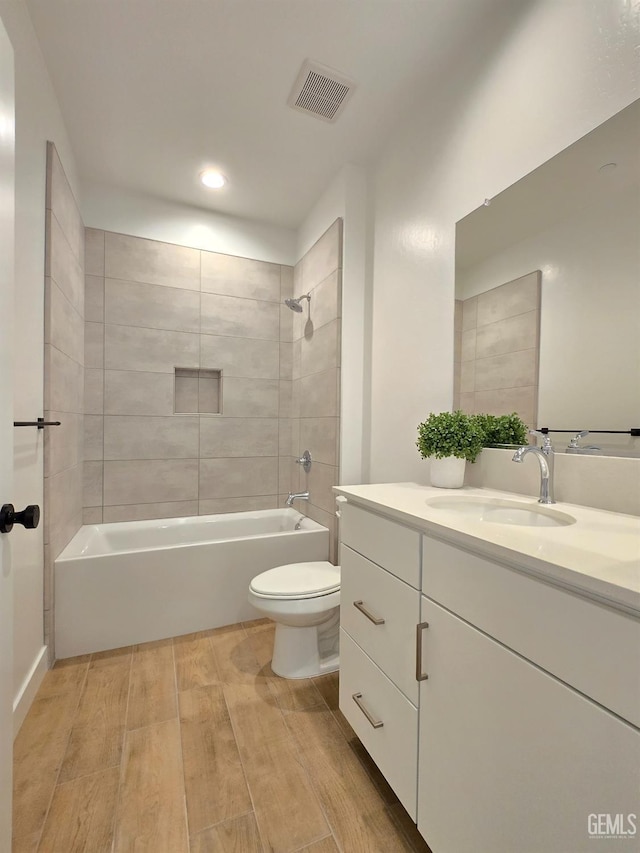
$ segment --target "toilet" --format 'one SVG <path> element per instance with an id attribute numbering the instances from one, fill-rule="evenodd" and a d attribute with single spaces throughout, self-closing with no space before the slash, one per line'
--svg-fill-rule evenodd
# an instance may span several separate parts
<path id="1" fill-rule="evenodd" d="M 306 562 L 279 566 L 259 574 L 251 581 L 248 597 L 249 601 L 260 613 L 276 622 L 272 667 L 275 674 L 292 679 L 311 677 L 337 670 L 339 666 L 339 631 L 340 567 L 327 562 Z"/>

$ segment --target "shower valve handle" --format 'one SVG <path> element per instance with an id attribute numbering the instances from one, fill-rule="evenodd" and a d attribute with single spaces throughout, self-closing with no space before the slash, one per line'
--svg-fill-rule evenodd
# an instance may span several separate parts
<path id="1" fill-rule="evenodd" d="M 16 512 L 13 504 L 4 504 L 0 510 L 0 533 L 9 533 L 15 524 L 21 524 L 27 529 L 34 529 L 38 527 L 40 516 L 40 508 L 36 505 L 28 505 L 22 512 Z"/>

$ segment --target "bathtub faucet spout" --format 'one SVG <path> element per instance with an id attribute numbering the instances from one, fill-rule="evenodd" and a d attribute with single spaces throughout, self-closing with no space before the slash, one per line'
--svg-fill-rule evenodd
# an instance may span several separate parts
<path id="1" fill-rule="evenodd" d="M 309 501 L 310 495 L 309 491 L 301 493 L 289 493 L 286 502 L 286 506 L 290 507 L 293 505 L 293 501 L 297 499 Z"/>

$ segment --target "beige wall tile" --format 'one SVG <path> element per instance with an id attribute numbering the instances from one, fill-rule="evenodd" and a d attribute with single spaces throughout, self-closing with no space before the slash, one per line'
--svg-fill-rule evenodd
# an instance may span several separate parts
<path id="1" fill-rule="evenodd" d="M 237 378 L 231 377 L 223 378 L 223 399 L 222 408 L 224 416 L 233 417 L 278 417 L 278 380 Z"/>
<path id="2" fill-rule="evenodd" d="M 46 419 L 60 420 L 61 425 L 57 427 L 52 427 L 44 430 L 44 476 L 49 477 L 65 469 L 78 464 L 82 458 L 79 452 L 81 445 L 82 424 L 83 420 L 82 416 L 76 413 L 62 413 L 50 412 Z"/>
<path id="3" fill-rule="evenodd" d="M 45 345 L 45 409 L 52 411 L 83 413 L 83 405 L 84 370 L 82 366 L 51 345 Z"/>
<path id="4" fill-rule="evenodd" d="M 342 267 L 342 220 L 338 218 L 306 254 L 304 258 L 303 271 L 303 290 L 307 292 L 324 280 L 333 272 Z"/>
<path id="5" fill-rule="evenodd" d="M 234 296 L 274 302 L 280 302 L 280 265 L 276 264 L 228 255 L 203 251 L 201 255 L 202 259 L 202 291 L 216 294 Z"/>
<path id="6" fill-rule="evenodd" d="M 47 196 L 46 205 L 54 214 L 64 234 L 75 257 L 82 267 L 84 263 L 84 228 L 78 207 L 54 144 L 47 143 Z"/>
<path id="7" fill-rule="evenodd" d="M 281 342 L 279 345 L 279 378 L 285 380 L 291 380 L 292 378 L 293 344 L 289 342 Z"/>
<path id="8" fill-rule="evenodd" d="M 174 377 L 173 373 L 154 373 L 130 371 L 105 370 L 104 375 L 105 386 L 104 390 L 105 414 L 115 415 L 119 414 L 142 415 L 173 415 Z"/>
<path id="9" fill-rule="evenodd" d="M 257 457 L 252 458 L 203 459 L 200 462 L 200 499 L 239 497 L 258 495 L 277 495 L 278 457 Z"/>
<path id="10" fill-rule="evenodd" d="M 84 410 L 87 415 L 102 414 L 103 410 L 104 386 L 104 371 L 101 369 L 84 369 Z"/>
<path id="11" fill-rule="evenodd" d="M 209 371 L 204 370 L 199 372 L 198 385 L 198 413 L 221 413 L 221 372 L 213 370 Z"/>
<path id="12" fill-rule="evenodd" d="M 474 401 L 475 411 L 492 414 L 508 414 L 516 411 L 527 425 L 534 425 L 537 406 L 537 386 L 526 386 L 524 387 L 476 392 Z"/>
<path id="13" fill-rule="evenodd" d="M 302 338 L 293 343 L 292 348 L 292 374 L 291 378 L 294 380 L 300 378 L 302 374 Z"/>
<path id="14" fill-rule="evenodd" d="M 82 317 L 52 279 L 47 279 L 45 283 L 45 342 L 50 343 L 58 349 L 80 364 L 84 364 L 84 326 Z"/>
<path id="15" fill-rule="evenodd" d="M 84 333 L 84 365 L 88 368 L 102 368 L 104 365 L 104 332 L 105 328 L 103 324 L 99 323 L 95 323 L 85 322 Z"/>
<path id="16" fill-rule="evenodd" d="M 120 325 L 199 333 L 200 327 L 200 294 L 196 291 L 158 285 L 106 278 L 105 283 L 105 322 Z"/>
<path id="17" fill-rule="evenodd" d="M 299 474 L 299 467 L 294 458 L 290 456 L 280 456 L 278 462 L 278 494 L 286 494 L 290 492 L 298 492 Z"/>
<path id="18" fill-rule="evenodd" d="M 255 338 L 279 341 L 279 326 L 280 304 L 207 293 L 203 293 L 201 301 L 201 330 L 203 334 L 232 336 L 246 338 Z"/>
<path id="19" fill-rule="evenodd" d="M 540 305 L 540 281 L 541 273 L 536 271 L 478 295 L 477 324 L 479 326 L 538 309 Z"/>
<path id="20" fill-rule="evenodd" d="M 480 358 L 534 348 L 538 344 L 539 312 L 536 310 L 478 327 L 477 332 L 476 357 Z"/>
<path id="21" fill-rule="evenodd" d="M 192 417 L 109 416 L 104 417 L 104 460 L 151 459 L 173 459 L 188 458 L 193 459 L 198 456 L 199 436 L 199 417 Z"/>
<path id="22" fill-rule="evenodd" d="M 465 331 L 461 333 L 461 338 L 460 361 L 464 362 L 476 359 L 476 350 L 477 330 L 474 328 Z"/>
<path id="23" fill-rule="evenodd" d="M 318 462 L 314 462 L 307 476 L 307 486 L 310 493 L 310 503 L 314 505 L 328 513 L 335 512 L 335 496 L 332 491 L 332 487 L 338 483 L 338 470 L 335 466 L 325 465 Z"/>
<path id="24" fill-rule="evenodd" d="M 293 456 L 297 452 L 293 449 L 292 438 L 292 419 L 288 418 L 281 418 L 278 422 L 278 456 Z"/>
<path id="25" fill-rule="evenodd" d="M 97 276 L 85 275 L 85 290 L 84 313 L 86 321 L 104 323 L 104 278 Z"/>
<path id="26" fill-rule="evenodd" d="M 335 466 L 338 462 L 338 441 L 339 419 L 335 417 L 323 417 L 319 418 L 300 418 L 299 445 L 302 453 L 305 449 L 309 449 L 313 460 L 323 464 Z"/>
<path id="27" fill-rule="evenodd" d="M 475 389 L 476 360 L 472 361 L 461 363 L 460 374 L 460 394 L 472 393 Z"/>
<path id="28" fill-rule="evenodd" d="M 330 323 L 319 328 L 314 328 L 313 333 L 301 339 L 301 376 L 306 376 L 328 370 L 340 366 L 340 320 L 335 320 Z"/>
<path id="29" fill-rule="evenodd" d="M 536 384 L 537 378 L 537 349 L 531 349 L 518 352 L 475 360 L 476 369 L 475 384 L 476 391 L 483 391 L 495 389 L 528 386 Z M 469 390 L 464 385 L 464 379 L 461 391 Z"/>
<path id="30" fill-rule="evenodd" d="M 198 501 L 177 501 L 175 502 L 162 502 L 133 505 L 109 506 L 104 506 L 104 523 L 182 517 L 190 517 L 198 515 Z"/>
<path id="31" fill-rule="evenodd" d="M 105 231 L 91 228 L 85 228 L 85 274 L 95 276 L 104 276 L 104 260 L 105 238 Z"/>
<path id="32" fill-rule="evenodd" d="M 477 297 L 475 297 L 464 300 L 462 312 L 462 332 L 466 331 L 477 327 L 477 314 L 478 310 L 477 305 L 478 301 Z"/>
<path id="33" fill-rule="evenodd" d="M 278 420 L 274 418 L 201 418 L 200 423 L 200 458 L 210 457 L 278 456 Z"/>
<path id="34" fill-rule="evenodd" d="M 311 417 L 338 417 L 338 381 L 339 371 L 335 368 L 299 380 L 300 391 L 299 404 L 299 414 L 300 418 Z"/>
<path id="35" fill-rule="evenodd" d="M 294 296 L 293 285 L 294 287 L 294 269 L 292 266 L 282 265 L 280 268 L 280 301 L 283 302 L 286 298 L 290 298 Z"/>
<path id="36" fill-rule="evenodd" d="M 475 402 L 476 396 L 474 392 L 467 393 L 460 393 L 458 407 L 464 412 L 468 414 L 472 414 L 476 413 L 476 409 Z M 479 407 L 478 412 L 490 413 L 488 409 L 480 408 Z"/>
<path id="37" fill-rule="evenodd" d="M 175 377 L 175 391 L 174 408 L 176 413 L 195 413 L 199 412 L 199 370 L 177 370 Z"/>
<path id="38" fill-rule="evenodd" d="M 275 340 L 267 340 L 202 334 L 200 338 L 201 353 L 200 362 L 202 368 L 221 369 L 226 377 L 277 379 L 279 374 L 279 343 Z"/>
<path id="39" fill-rule="evenodd" d="M 197 368 L 199 360 L 199 335 L 190 333 L 112 325 L 105 325 L 105 365 L 107 369 L 173 373 L 175 367 Z"/>
<path id="40" fill-rule="evenodd" d="M 84 275 L 82 266 L 78 258 L 73 252 L 55 216 L 49 210 L 46 214 L 46 225 L 48 237 L 46 245 L 45 275 L 52 277 L 79 313 L 83 314 L 84 290 Z"/>
<path id="41" fill-rule="evenodd" d="M 464 300 L 459 299 L 455 299 L 454 304 L 454 330 L 462 332 L 463 301 Z"/>
<path id="42" fill-rule="evenodd" d="M 83 525 L 103 524 L 103 511 L 102 506 L 99 507 L 92 507 L 84 508 L 82 520 Z"/>
<path id="43" fill-rule="evenodd" d="M 247 497 L 212 499 L 201 500 L 199 503 L 199 515 L 206 515 L 233 512 L 243 512 L 264 510 L 277 508 L 279 504 L 277 495 L 272 495 Z"/>
<path id="44" fill-rule="evenodd" d="M 102 461 L 86 461 L 83 466 L 83 503 L 84 507 L 94 507 L 102 505 L 103 493 L 103 465 Z"/>
<path id="45" fill-rule="evenodd" d="M 316 328 L 323 326 L 335 319 L 341 317 L 341 271 L 337 270 L 311 290 L 310 316 Z"/>
<path id="46" fill-rule="evenodd" d="M 280 305 L 279 312 L 279 324 L 280 328 L 279 339 L 283 342 L 289 342 L 293 341 L 293 313 L 286 305 Z"/>
<path id="47" fill-rule="evenodd" d="M 279 384 L 279 400 L 278 409 L 280 418 L 292 417 L 293 415 L 292 403 L 293 383 L 287 380 L 281 380 Z"/>
<path id="48" fill-rule="evenodd" d="M 134 504 L 196 500 L 198 496 L 198 459 L 180 459 L 178 460 L 108 461 L 104 463 L 104 507 L 126 504 Z"/>
<path id="49" fill-rule="evenodd" d="M 200 290 L 200 250 L 109 232 L 105 233 L 105 273 L 106 277 L 193 290 Z"/>

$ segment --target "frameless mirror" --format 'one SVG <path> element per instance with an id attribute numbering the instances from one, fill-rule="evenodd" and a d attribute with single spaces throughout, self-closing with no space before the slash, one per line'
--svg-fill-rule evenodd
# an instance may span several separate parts
<path id="1" fill-rule="evenodd" d="M 637 101 L 456 224 L 456 329 L 454 405 L 467 412 L 509 413 L 516 410 L 527 424 L 556 431 L 592 431 L 577 442 L 586 451 L 640 456 L 640 438 L 629 435 L 629 429 L 640 427 L 640 101 Z M 570 433 L 553 436 L 558 450 L 570 444 Z"/>

